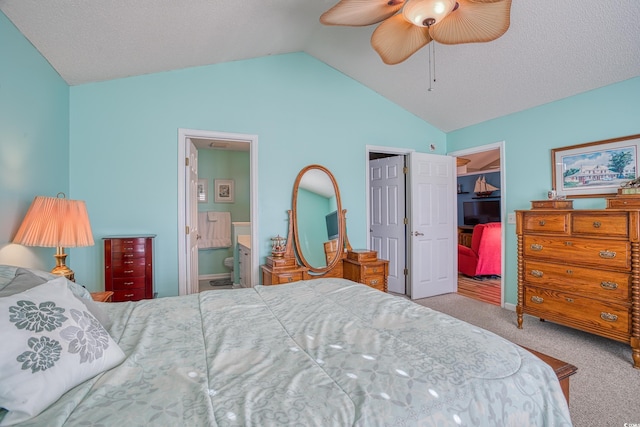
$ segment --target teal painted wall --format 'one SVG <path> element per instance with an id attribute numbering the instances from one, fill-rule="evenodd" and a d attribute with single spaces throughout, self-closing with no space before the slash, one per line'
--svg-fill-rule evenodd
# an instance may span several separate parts
<path id="1" fill-rule="evenodd" d="M 258 135 L 258 248 L 261 263 L 270 251 L 270 237 L 287 233 L 287 211 L 291 206 L 291 192 L 296 175 L 305 166 L 316 162 L 333 171 L 341 191 L 343 206 L 348 212 L 349 236 L 353 247 L 366 247 L 366 145 L 401 147 L 427 152 L 430 143 L 436 144 L 438 154 L 444 154 L 446 139 L 444 133 L 334 69 L 303 53 L 295 53 L 75 86 L 70 88 L 70 180 L 72 193 L 87 202 L 95 235 L 147 233 L 156 233 L 156 288 L 160 296 L 178 295 L 177 179 L 178 151 L 178 129 L 183 128 Z M 102 289 L 102 248 L 97 246 L 81 252 L 82 260 L 75 263 L 76 275 L 92 289 Z"/>
<path id="2" fill-rule="evenodd" d="M 50 270 L 55 266 L 54 248 L 36 248 L 10 244 L 34 197 L 39 195 L 55 197 L 58 192 L 65 192 L 67 197 L 75 198 L 69 191 L 69 91 L 67 85 L 50 65 L 0 11 L 0 263 Z M 73 250 L 69 250 L 70 255 L 67 261 L 73 267 Z"/>
<path id="3" fill-rule="evenodd" d="M 250 222 L 250 156 L 249 152 L 230 151 L 203 149 L 198 151 L 198 179 L 208 179 L 208 203 L 198 203 L 198 211 L 211 211 L 230 212 L 232 222 Z M 223 264 L 225 258 L 233 255 L 232 247 L 227 248 L 205 249 L 199 250 L 199 275 L 220 274 L 228 274 L 229 270 Z M 214 192 L 214 184 L 216 179 L 234 180 L 234 203 L 215 203 Z"/>
<path id="4" fill-rule="evenodd" d="M 530 201 L 544 199 L 551 188 L 551 149 L 640 133 L 640 77 L 629 80 L 558 101 L 452 132 L 447 135 L 447 149 L 451 152 L 505 140 L 505 158 L 501 172 L 505 174 L 506 189 L 502 189 L 507 212 L 530 208 Z M 505 301 L 513 304 L 517 303 L 517 266 L 515 225 L 506 223 L 505 276 Z M 573 208 L 604 208 L 606 203 L 604 198 L 575 199 Z"/>

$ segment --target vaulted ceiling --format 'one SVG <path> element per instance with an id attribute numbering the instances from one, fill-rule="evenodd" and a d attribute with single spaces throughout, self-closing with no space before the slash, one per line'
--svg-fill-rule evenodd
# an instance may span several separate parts
<path id="1" fill-rule="evenodd" d="M 264 56 L 303 51 L 356 80 L 445 132 L 450 131 L 635 77 L 640 76 L 640 0 L 512 0 L 511 26 L 505 35 L 492 42 L 450 46 L 435 44 L 436 81 L 429 92 L 428 49 L 423 49 L 401 64 L 385 65 L 370 46 L 370 38 L 375 27 L 328 27 L 319 23 L 319 16 L 338 0 L 243 0 L 234 2 L 210 0 L 0 0 L 0 9 L 52 65 L 68 84 L 73 85 Z"/>

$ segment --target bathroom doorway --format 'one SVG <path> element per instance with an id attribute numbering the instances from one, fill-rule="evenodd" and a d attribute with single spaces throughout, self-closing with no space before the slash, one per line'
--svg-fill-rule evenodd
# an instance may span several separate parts
<path id="1" fill-rule="evenodd" d="M 257 136 L 253 135 L 224 133 L 220 132 L 179 129 L 179 155 L 178 162 L 179 200 L 178 231 L 181 237 L 179 241 L 179 283 L 180 295 L 198 292 L 200 279 L 213 280 L 219 276 L 231 274 L 228 267 L 224 265 L 225 259 L 234 255 L 235 243 L 233 233 L 229 232 L 232 242 L 228 247 L 220 247 L 216 252 L 214 270 L 210 270 L 203 275 L 200 271 L 198 259 L 202 259 L 201 251 L 190 247 L 191 242 L 190 233 L 199 221 L 190 218 L 188 204 L 200 194 L 198 206 L 194 211 L 229 212 L 231 217 L 230 222 L 240 222 L 246 226 L 248 237 L 244 242 L 246 246 L 257 248 Z M 195 157 L 198 173 L 198 190 L 193 192 L 186 176 L 189 165 L 187 153 L 190 146 L 194 146 L 198 153 Z M 258 250 L 252 252 L 246 258 L 250 265 L 248 269 L 250 280 L 246 286 L 252 286 L 258 283 Z M 217 167 L 213 166 L 216 161 L 218 157 Z M 198 231 L 198 238 L 202 237 Z"/>

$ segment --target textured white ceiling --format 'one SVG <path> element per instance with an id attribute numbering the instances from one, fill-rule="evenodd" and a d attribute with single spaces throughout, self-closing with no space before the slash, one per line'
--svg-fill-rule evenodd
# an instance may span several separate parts
<path id="1" fill-rule="evenodd" d="M 71 86 L 79 84 L 276 54 L 304 51 L 365 85 L 440 129 L 447 132 L 634 77 L 640 76 L 640 0 L 513 0 L 510 28 L 504 36 L 494 42 L 452 46 L 436 45 L 436 80 L 433 91 L 429 91 L 427 48 L 401 64 L 392 66 L 384 64 L 370 46 L 369 39 L 374 27 L 324 27 L 318 17 L 338 0 L 243 0 L 234 2 L 210 0 L 0 0 L 0 8 Z"/>

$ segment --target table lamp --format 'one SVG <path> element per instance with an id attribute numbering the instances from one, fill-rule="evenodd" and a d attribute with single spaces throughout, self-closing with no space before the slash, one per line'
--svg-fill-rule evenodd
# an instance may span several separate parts
<path id="1" fill-rule="evenodd" d="M 15 243 L 27 246 L 56 247 L 56 264 L 51 273 L 65 277 L 71 281 L 75 281 L 74 272 L 64 263 L 67 255 L 64 251 L 64 247 L 76 247 L 93 246 L 94 242 L 86 207 L 84 201 L 66 199 L 64 193 L 58 193 L 57 197 L 36 196 L 33 201 L 13 241 Z"/>

